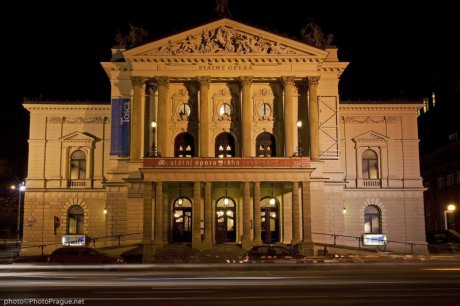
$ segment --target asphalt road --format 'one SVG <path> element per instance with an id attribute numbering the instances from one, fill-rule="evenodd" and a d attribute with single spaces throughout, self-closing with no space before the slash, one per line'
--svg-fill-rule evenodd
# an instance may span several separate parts
<path id="1" fill-rule="evenodd" d="M 428 261 L 422 262 L 352 263 L 265 265 L 237 264 L 223 265 L 191 265 L 137 266 L 125 265 L 112 267 L 106 266 L 79 266 L 8 265 L 0 266 L 0 299 L 6 304 L 15 305 L 41 305 L 52 305 L 71 301 L 62 299 L 83 298 L 85 305 L 269 305 L 460 305 L 460 261 Z M 39 301 L 38 298 L 54 298 L 58 300 Z M 34 298 L 37 300 L 14 300 L 19 298 Z"/>

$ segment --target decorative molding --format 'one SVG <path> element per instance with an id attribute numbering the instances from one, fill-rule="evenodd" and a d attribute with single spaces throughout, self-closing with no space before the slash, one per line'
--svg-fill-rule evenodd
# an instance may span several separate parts
<path id="1" fill-rule="evenodd" d="M 383 101 L 381 101 L 376 104 L 341 104 L 340 106 L 340 110 L 343 111 L 369 110 L 408 110 L 417 111 L 424 106 L 421 104 L 387 104 Z"/>
<path id="2" fill-rule="evenodd" d="M 385 121 L 388 123 L 400 123 L 402 119 L 400 116 L 385 116 Z"/>
<path id="3" fill-rule="evenodd" d="M 107 117 L 97 116 L 99 117 L 59 117 L 55 116 L 57 117 L 49 117 L 47 121 L 51 124 L 60 124 L 64 123 L 71 124 L 102 124 L 106 123 L 106 121 Z"/>
<path id="4" fill-rule="evenodd" d="M 257 90 L 253 97 L 253 119 L 257 121 L 274 121 L 274 115 L 275 111 L 274 107 L 275 103 L 275 98 L 272 90 L 270 86 L 266 86 Z M 264 103 L 268 104 L 271 109 L 269 116 L 259 114 L 259 109 Z"/>
<path id="5" fill-rule="evenodd" d="M 199 35 L 189 35 L 184 39 L 177 41 L 170 40 L 165 44 L 145 54 L 146 56 L 157 55 L 176 55 L 207 54 L 252 54 L 275 55 L 298 55 L 303 54 L 290 48 L 290 47 L 275 41 L 269 40 L 264 38 L 260 35 L 255 35 L 239 31 L 226 26 L 221 26 L 215 29 L 206 29 Z"/>
<path id="6" fill-rule="evenodd" d="M 345 123 L 364 124 L 370 124 L 381 123 L 385 121 L 385 117 L 383 116 L 342 116 L 343 120 Z"/>

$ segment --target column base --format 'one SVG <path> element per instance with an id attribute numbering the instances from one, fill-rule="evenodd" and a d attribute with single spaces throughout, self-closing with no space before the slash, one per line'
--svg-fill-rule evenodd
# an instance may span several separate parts
<path id="1" fill-rule="evenodd" d="M 212 241 L 208 241 L 204 240 L 205 241 L 201 242 L 200 247 L 200 249 L 211 249 L 213 248 L 213 244 Z"/>
<path id="2" fill-rule="evenodd" d="M 144 241 L 143 244 L 143 250 L 142 263 L 151 263 L 154 257 L 155 250 L 155 246 L 152 241 Z"/>
<path id="3" fill-rule="evenodd" d="M 291 241 L 291 245 L 294 246 L 300 244 L 302 242 L 299 238 L 295 238 Z"/>
<path id="4" fill-rule="evenodd" d="M 314 254 L 314 244 L 311 242 L 302 242 L 298 244 L 297 243 L 299 252 L 305 256 L 313 256 Z"/>
<path id="5" fill-rule="evenodd" d="M 252 245 L 255 246 L 259 245 L 263 245 L 263 243 L 261 239 L 260 238 L 258 239 L 253 240 Z"/>
<path id="6" fill-rule="evenodd" d="M 247 239 L 243 239 L 242 242 L 242 248 L 246 250 L 250 250 L 252 248 L 253 244 L 251 240 Z"/>

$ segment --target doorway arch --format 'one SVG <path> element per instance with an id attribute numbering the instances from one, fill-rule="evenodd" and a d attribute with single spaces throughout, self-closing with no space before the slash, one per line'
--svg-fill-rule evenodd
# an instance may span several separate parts
<path id="1" fill-rule="evenodd" d="M 187 198 L 183 197 L 179 197 L 174 201 L 173 206 L 173 215 L 172 238 L 173 242 L 192 242 L 192 205 L 191 201 Z"/>
<path id="2" fill-rule="evenodd" d="M 215 235 L 217 244 L 221 243 L 230 242 L 236 242 L 236 208 L 235 203 L 232 199 L 227 197 L 224 197 L 219 199 L 216 203 L 216 231 Z"/>
<path id="3" fill-rule="evenodd" d="M 279 204 L 275 197 L 266 197 L 261 199 L 260 205 L 261 209 L 261 238 L 263 242 L 267 244 L 277 242 L 280 240 L 280 233 L 279 218 L 280 220 L 279 211 Z"/>

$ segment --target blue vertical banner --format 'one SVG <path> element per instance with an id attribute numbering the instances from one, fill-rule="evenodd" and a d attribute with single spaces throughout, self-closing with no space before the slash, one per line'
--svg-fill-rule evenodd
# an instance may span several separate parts
<path id="1" fill-rule="evenodd" d="M 131 114 L 130 105 L 130 99 L 122 98 L 117 99 L 112 99 L 111 107 L 112 107 L 111 134 L 111 148 L 110 155 L 129 156 L 130 152 L 130 118 L 131 120 L 130 112 Z"/>

